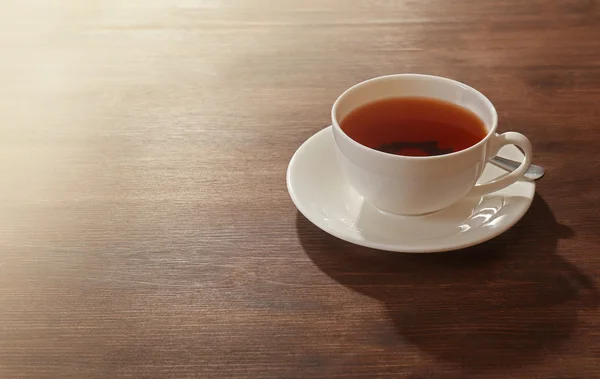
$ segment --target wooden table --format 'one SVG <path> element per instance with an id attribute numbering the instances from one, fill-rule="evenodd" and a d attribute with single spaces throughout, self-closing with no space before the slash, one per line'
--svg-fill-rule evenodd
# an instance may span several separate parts
<path id="1" fill-rule="evenodd" d="M 412 379 L 507 378 L 600 379 L 600 2 L 591 0 L 476 1 L 290 0 L 139 0 L 35 2 L 26 7 L 16 0 L 7 0 L 0 23 L 2 96 L 0 107 L 0 378 L 408 378 Z M 291 154 L 309 136 L 329 124 L 330 105 L 344 89 L 366 78 L 405 71 L 450 76 L 480 89 L 498 106 L 502 130 L 521 131 L 535 143 L 535 161 L 548 169 L 530 211 L 520 223 L 504 235 L 473 249 L 438 255 L 406 255 L 358 248 L 328 236 L 299 215 L 286 192 L 285 173 Z"/>

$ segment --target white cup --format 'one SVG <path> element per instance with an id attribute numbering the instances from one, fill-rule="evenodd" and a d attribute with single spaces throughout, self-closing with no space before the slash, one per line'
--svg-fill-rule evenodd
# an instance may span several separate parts
<path id="1" fill-rule="evenodd" d="M 531 165 L 532 149 L 530 141 L 522 134 L 513 131 L 497 135 L 497 113 L 492 103 L 480 92 L 462 83 L 447 78 L 416 74 L 399 74 L 374 78 L 355 85 L 344 92 L 335 102 L 332 108 L 333 132 L 341 165 L 351 184 L 366 200 L 381 210 L 403 215 L 417 215 L 433 212 L 447 207 L 466 196 L 480 196 L 505 188 L 520 179 Z M 360 144 L 348 136 L 340 127 L 340 122 L 353 110 L 365 104 L 379 99 L 405 96 L 434 98 L 450 102 L 472 111 L 483 121 L 487 132 L 486 137 L 476 144 L 464 150 L 444 155 L 423 157 L 401 156 L 378 151 Z M 512 143 L 524 151 L 525 159 L 516 170 L 488 183 L 476 184 L 488 160 L 497 154 L 500 148 Z"/>

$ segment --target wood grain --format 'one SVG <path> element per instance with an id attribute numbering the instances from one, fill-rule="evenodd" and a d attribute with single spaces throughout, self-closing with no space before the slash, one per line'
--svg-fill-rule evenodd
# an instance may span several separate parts
<path id="1" fill-rule="evenodd" d="M 294 0 L 279 2 L 264 0 L 113 0 L 94 3 L 69 0 L 24 4 L 15 0 L 5 0 L 0 18 L 0 82 L 3 86 L 0 109 L 0 377 L 5 378 L 458 378 L 526 378 L 567 379 L 600 378 L 600 318 L 598 312 L 600 269 L 600 126 L 600 2 L 593 0 L 474 1 Z M 328 124 L 330 105 L 345 88 L 368 77 L 398 72 L 420 72 L 452 77 L 480 89 L 498 106 L 502 129 L 523 132 L 534 142 L 534 161 L 548 168 L 530 212 L 513 230 L 481 246 L 450 254 L 423 256 L 394 254 L 353 247 L 323 233 L 298 214 L 287 195 L 284 176 L 290 156 L 305 139 Z"/>

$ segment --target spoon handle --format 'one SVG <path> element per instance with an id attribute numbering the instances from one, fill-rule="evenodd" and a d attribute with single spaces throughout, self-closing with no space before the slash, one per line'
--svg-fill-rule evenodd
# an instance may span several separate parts
<path id="1" fill-rule="evenodd" d="M 499 167 L 504 169 L 508 171 L 512 171 L 516 169 L 521 163 L 503 157 L 495 156 L 489 161 Z M 536 165 L 532 164 L 525 174 L 524 177 L 531 180 L 536 180 L 540 178 L 544 175 L 545 171 L 543 167 Z"/>

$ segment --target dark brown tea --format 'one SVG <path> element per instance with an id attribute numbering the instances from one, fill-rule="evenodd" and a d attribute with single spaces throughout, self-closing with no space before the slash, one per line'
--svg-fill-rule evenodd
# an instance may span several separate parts
<path id="1" fill-rule="evenodd" d="M 408 156 L 432 156 L 452 153 L 468 148 L 478 143 L 488 134 L 483 122 L 479 117 L 469 110 L 449 102 L 430 98 L 414 97 L 398 97 L 378 100 L 359 107 L 348 114 L 340 124 L 341 129 L 350 137 L 361 144 L 377 150 L 393 154 Z"/>

